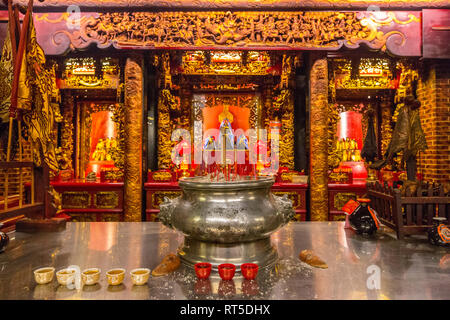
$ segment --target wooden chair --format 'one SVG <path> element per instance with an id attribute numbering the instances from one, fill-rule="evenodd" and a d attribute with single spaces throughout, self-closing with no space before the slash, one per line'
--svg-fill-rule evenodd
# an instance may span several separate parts
<path id="1" fill-rule="evenodd" d="M 418 234 L 424 233 L 427 229 L 433 225 L 433 216 L 446 217 L 449 224 L 450 221 L 450 195 L 444 193 L 444 188 L 440 185 L 427 184 L 418 186 L 416 190 L 413 190 L 409 187 L 405 187 L 403 196 L 400 190 L 387 186 L 382 186 L 379 182 L 367 184 L 367 194 L 371 201 L 371 205 L 378 214 L 380 222 L 396 231 L 397 239 L 402 239 L 405 235 Z"/>

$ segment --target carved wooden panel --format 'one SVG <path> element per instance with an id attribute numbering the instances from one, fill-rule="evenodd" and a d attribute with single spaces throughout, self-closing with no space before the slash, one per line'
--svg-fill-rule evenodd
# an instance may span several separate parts
<path id="1" fill-rule="evenodd" d="M 272 193 L 274 194 L 281 197 L 285 195 L 292 201 L 293 207 L 295 209 L 300 209 L 302 204 L 301 201 L 301 196 L 298 192 L 292 191 L 276 191 Z"/>
<path id="2" fill-rule="evenodd" d="M 96 208 L 109 209 L 117 208 L 119 205 L 119 196 L 117 192 L 111 191 L 104 191 L 102 192 L 98 192 L 94 194 L 94 203 Z"/>
<path id="3" fill-rule="evenodd" d="M 159 205 L 164 201 L 164 197 L 167 197 L 171 199 L 178 197 L 181 195 L 181 191 L 156 191 L 151 194 L 151 202 L 152 208 L 159 209 Z"/>
<path id="4" fill-rule="evenodd" d="M 91 196 L 89 192 L 77 192 L 73 191 L 75 192 L 63 192 L 62 195 L 62 209 L 79 208 L 87 208 L 90 206 L 91 200 Z"/>
<path id="5" fill-rule="evenodd" d="M 34 2 L 33 7 L 46 7 L 50 8 L 61 7 L 67 7 L 71 5 L 76 5 L 89 8 L 106 7 L 125 7 L 141 8 L 145 7 L 155 9 L 171 10 L 188 9 L 192 10 L 209 9 L 249 9 L 253 10 L 260 9 L 296 9 L 300 7 L 304 8 L 327 9 L 337 8 L 344 9 L 352 9 L 357 8 L 366 9 L 371 5 L 375 8 L 387 9 L 388 8 L 412 8 L 431 7 L 435 8 L 444 7 L 448 7 L 448 1 L 444 0 L 339 0 L 232 0 L 234 1 L 226 0 L 43 0 Z M 16 2 L 26 6 L 29 2 L 26 0 L 17 0 Z"/>
<path id="6" fill-rule="evenodd" d="M 34 15 L 39 42 L 47 54 L 62 54 L 68 50 L 85 48 L 94 43 L 100 48 L 114 47 L 125 49 L 161 49 L 168 48 L 191 49 L 210 49 L 210 47 L 228 49 L 243 48 L 250 49 L 282 49 L 337 50 L 344 46 L 351 48 L 357 48 L 364 43 L 372 49 L 387 50 L 396 55 L 413 56 L 421 56 L 421 19 L 420 12 L 376 12 L 370 11 L 350 12 L 328 11 L 312 12 L 287 12 L 278 11 L 262 12 L 252 11 L 245 12 L 215 11 L 213 12 L 141 12 L 81 13 L 81 18 L 75 21 L 66 13 L 39 13 Z"/>
<path id="7" fill-rule="evenodd" d="M 351 199 L 356 200 L 357 196 L 355 193 L 343 192 L 339 192 L 341 193 L 336 193 L 334 196 L 334 208 L 340 210 L 342 210 L 342 207 Z"/>

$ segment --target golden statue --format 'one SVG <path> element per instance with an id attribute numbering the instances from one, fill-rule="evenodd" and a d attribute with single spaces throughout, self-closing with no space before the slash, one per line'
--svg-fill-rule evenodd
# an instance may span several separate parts
<path id="1" fill-rule="evenodd" d="M 227 119 L 230 123 L 232 123 L 234 118 L 232 114 L 229 110 L 229 105 L 227 104 L 225 104 L 222 113 L 219 114 L 218 118 L 220 123 L 222 124 L 223 120 Z"/>

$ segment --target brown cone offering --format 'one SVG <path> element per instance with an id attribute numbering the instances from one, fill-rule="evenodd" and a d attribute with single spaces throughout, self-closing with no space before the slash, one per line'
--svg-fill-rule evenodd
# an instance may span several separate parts
<path id="1" fill-rule="evenodd" d="M 326 269 L 329 266 L 317 256 L 310 250 L 302 250 L 299 256 L 300 260 L 314 267 Z"/>
<path id="2" fill-rule="evenodd" d="M 152 276 L 157 277 L 166 275 L 174 271 L 179 268 L 180 264 L 180 260 L 178 256 L 174 254 L 168 254 L 162 261 L 152 272 Z"/>

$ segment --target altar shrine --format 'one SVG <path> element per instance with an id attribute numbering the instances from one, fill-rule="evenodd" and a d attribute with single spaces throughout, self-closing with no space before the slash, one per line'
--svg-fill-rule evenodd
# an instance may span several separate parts
<path id="1" fill-rule="evenodd" d="M 401 154 L 391 159 L 388 165 L 378 171 L 370 166 L 385 156 L 401 109 L 409 96 L 421 102 L 419 113 L 428 148 L 417 153 L 417 181 L 448 183 L 450 172 L 447 161 L 450 154 L 444 138 L 448 133 L 448 87 L 450 50 L 445 41 L 449 11 L 438 4 L 430 8 L 418 1 L 402 2 L 393 9 L 383 1 L 374 1 L 379 10 L 368 10 L 362 5 L 339 1 L 331 8 L 321 8 L 321 1 L 314 1 L 301 11 L 295 9 L 290 1 L 261 2 L 254 6 L 249 2 L 237 1 L 234 8 L 226 8 L 222 2 L 202 1 L 202 11 L 191 11 L 188 4 L 157 4 L 158 11 L 151 11 L 152 1 L 140 1 L 134 12 L 125 7 L 100 11 L 86 2 L 80 1 L 68 12 L 62 0 L 55 6 L 48 1 L 34 3 L 33 35 L 45 54 L 45 61 L 55 85 L 53 126 L 47 129 L 48 158 L 54 157 L 48 172 L 49 185 L 44 196 L 55 211 L 52 215 L 74 221 L 158 221 L 159 206 L 165 197 L 173 198 L 181 195 L 178 180 L 186 176 L 234 177 L 240 175 L 273 176 L 275 180 L 272 190 L 275 195 L 285 195 L 292 200 L 297 221 L 335 221 L 344 219 L 343 204 L 366 194 L 366 183 L 377 181 L 391 185 L 405 182 L 406 171 Z M 32 165 L 38 154 L 32 141 L 14 127 L 9 148 L 17 151 L 7 155 L 9 119 L 7 115 L 2 120 L 2 161 L 28 161 L 26 165 L 2 165 L 2 205 L 8 213 L 0 216 L 5 229 L 11 230 L 24 215 L 22 211 L 11 213 L 11 208 L 35 203 L 37 187 Z M 9 41 L 7 7 L 0 11 L 0 42 Z M 23 20 L 26 15 L 23 9 L 16 18 Z M 121 3 L 110 1 L 113 7 L 122 7 Z"/>

